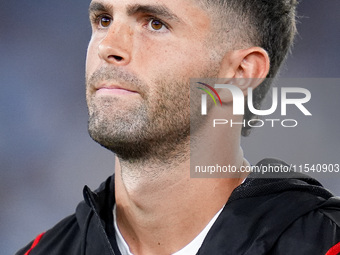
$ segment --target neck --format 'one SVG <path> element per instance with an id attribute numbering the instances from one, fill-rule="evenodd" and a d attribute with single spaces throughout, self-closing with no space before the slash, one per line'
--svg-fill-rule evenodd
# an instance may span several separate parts
<path id="1" fill-rule="evenodd" d="M 227 202 L 231 193 L 243 180 L 245 176 L 240 176 L 236 178 L 218 178 L 212 179 L 190 178 L 190 157 L 179 162 L 174 160 L 171 165 L 169 160 L 165 165 L 156 161 L 141 164 L 124 161 L 117 158 L 115 171 L 117 214 L 117 224 L 132 253 L 137 254 L 171 254 L 181 249 L 191 241 L 200 233 L 213 217 Z M 239 167 L 244 163 L 243 154 L 238 142 L 228 142 L 228 149 L 223 151 L 215 151 L 207 150 L 212 157 L 221 154 L 221 160 L 231 162 Z"/>

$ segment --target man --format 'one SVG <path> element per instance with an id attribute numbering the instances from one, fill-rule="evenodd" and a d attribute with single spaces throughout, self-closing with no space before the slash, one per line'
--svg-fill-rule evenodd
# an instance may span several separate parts
<path id="1" fill-rule="evenodd" d="M 92 138 L 106 148 L 116 153 L 115 175 L 111 177 L 94 193 L 85 186 L 84 193 L 85 201 L 79 204 L 75 214 L 68 217 L 30 243 L 16 254 L 174 254 L 178 255 L 203 254 L 327 254 L 336 254 L 340 240 L 340 201 L 322 187 L 317 181 L 298 175 L 291 178 L 258 179 L 254 173 L 247 177 L 241 172 L 233 178 L 204 179 L 200 178 L 190 178 L 190 146 L 200 142 L 206 129 L 205 119 L 194 115 L 200 111 L 200 92 L 190 93 L 189 78 L 222 78 L 234 80 L 248 79 L 252 82 L 235 84 L 246 94 L 249 87 L 254 89 L 254 103 L 258 106 L 270 83 L 260 80 L 274 77 L 291 46 L 295 32 L 295 1 L 281 0 L 269 1 L 229 0 L 222 1 L 194 0 L 153 1 L 149 0 L 93 0 L 89 8 L 92 27 L 92 37 L 88 48 L 86 70 L 86 94 L 89 112 L 89 132 Z M 240 135 L 249 133 L 249 127 L 242 129 L 239 125 L 220 131 L 219 135 L 213 136 L 210 144 L 220 144 L 205 149 L 205 158 L 211 158 L 225 165 L 233 165 L 238 169 L 249 166 L 240 146 Z M 230 95 L 221 93 L 225 114 L 236 121 L 242 121 L 243 116 L 232 116 L 232 99 Z M 280 160 L 266 160 L 260 161 L 259 165 L 286 166 Z M 243 118 L 249 119 L 253 116 L 248 110 Z M 222 110 L 215 108 L 211 112 Z"/>

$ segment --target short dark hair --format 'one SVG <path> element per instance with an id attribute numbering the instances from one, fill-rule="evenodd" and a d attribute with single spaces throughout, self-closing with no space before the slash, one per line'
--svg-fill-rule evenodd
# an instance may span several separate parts
<path id="1" fill-rule="evenodd" d="M 225 21 L 217 20 L 213 21 L 222 23 L 219 29 L 222 31 L 222 40 L 231 42 L 231 47 L 258 46 L 266 50 L 270 59 L 270 69 L 267 78 L 274 78 L 278 72 L 287 55 L 291 48 L 296 32 L 296 12 L 297 0 L 197 0 L 207 8 L 219 14 L 214 16 Z M 267 79 L 253 91 L 253 104 L 256 109 L 259 109 L 262 101 L 270 87 L 272 79 Z M 246 123 L 251 119 L 258 118 L 245 106 L 245 112 L 244 119 Z M 242 129 L 242 136 L 249 136 L 251 127 L 247 124 Z"/>

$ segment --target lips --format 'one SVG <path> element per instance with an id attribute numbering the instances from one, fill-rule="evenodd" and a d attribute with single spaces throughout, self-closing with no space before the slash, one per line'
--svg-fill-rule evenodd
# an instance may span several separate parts
<path id="1" fill-rule="evenodd" d="M 122 95 L 137 94 L 138 92 L 129 88 L 127 88 L 123 86 L 113 85 L 109 85 L 103 84 L 95 87 L 95 91 L 96 95 Z"/>

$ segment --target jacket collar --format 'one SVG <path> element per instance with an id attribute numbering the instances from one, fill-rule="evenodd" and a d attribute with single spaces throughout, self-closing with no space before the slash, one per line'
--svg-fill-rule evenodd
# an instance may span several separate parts
<path id="1" fill-rule="evenodd" d="M 94 254 L 117 255 L 121 254 L 116 243 L 115 234 L 113 226 L 113 206 L 115 202 L 114 181 L 114 176 L 110 176 L 99 188 L 93 192 L 85 185 L 83 192 L 84 196 L 84 201 L 77 206 L 76 213 L 77 220 L 82 234 L 83 243 L 82 254 L 87 255 Z"/>

